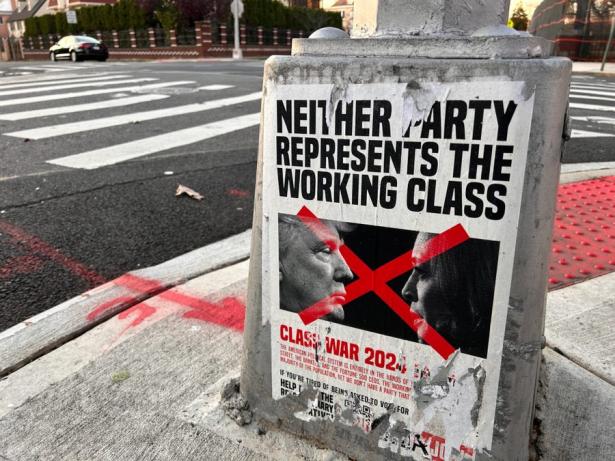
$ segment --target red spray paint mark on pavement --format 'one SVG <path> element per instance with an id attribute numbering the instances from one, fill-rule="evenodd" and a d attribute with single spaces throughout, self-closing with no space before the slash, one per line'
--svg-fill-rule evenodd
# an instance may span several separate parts
<path id="1" fill-rule="evenodd" d="M 125 274 L 109 284 L 127 288 L 137 293 L 133 296 L 127 295 L 123 295 L 105 302 L 97 307 L 87 314 L 87 320 L 92 321 L 99 317 L 107 311 L 115 309 L 124 305 L 134 304 L 140 300 L 158 293 L 164 290 L 166 286 L 157 281 L 147 279 L 130 274 Z"/>
<path id="2" fill-rule="evenodd" d="M 232 188 L 227 190 L 228 195 L 236 197 L 244 198 L 249 196 L 250 194 L 246 191 L 241 189 L 233 188 Z"/>
<path id="3" fill-rule="evenodd" d="M 144 278 L 131 274 L 126 274 L 113 281 L 114 284 L 125 287 L 134 291 L 141 293 L 150 295 L 164 290 L 167 286 L 157 281 Z"/>
<path id="4" fill-rule="evenodd" d="M 92 321 L 98 318 L 104 313 L 128 304 L 138 303 L 119 314 L 118 318 L 123 321 L 129 317 L 134 317 L 133 321 L 128 325 L 127 329 L 137 326 L 156 312 L 156 308 L 144 302 L 137 303 L 142 299 L 156 295 L 160 298 L 172 302 L 188 309 L 183 315 L 184 318 L 192 318 L 239 331 L 243 330 L 245 311 L 245 304 L 238 297 L 226 297 L 220 301 L 214 302 L 172 290 L 164 291 L 166 286 L 157 281 L 147 279 L 131 274 L 126 274 L 109 283 L 132 290 L 136 294 L 119 296 L 100 305 L 87 314 L 87 320 Z"/>
<path id="5" fill-rule="evenodd" d="M 145 320 L 156 312 L 156 308 L 153 307 L 145 303 L 140 303 L 124 311 L 119 314 L 118 317 L 121 321 L 129 317 L 134 317 L 134 318 L 128 327 L 135 327 L 142 323 Z"/>
<path id="6" fill-rule="evenodd" d="M 136 302 L 138 298 L 134 296 L 121 296 L 108 301 L 97 306 L 97 307 L 87 314 L 86 319 L 89 321 L 93 321 L 100 317 L 103 313 L 120 307 L 126 305 Z"/>
<path id="7" fill-rule="evenodd" d="M 16 274 L 25 274 L 37 271 L 46 263 L 35 255 L 24 255 L 11 258 L 0 268 L 0 279 L 10 277 Z"/>
<path id="8" fill-rule="evenodd" d="M 195 298 L 187 299 L 185 295 L 181 295 L 177 292 L 169 293 L 183 305 L 192 309 L 185 313 L 182 317 L 196 319 L 239 331 L 242 331 L 244 326 L 245 306 L 243 302 L 237 297 L 228 297 L 214 303 Z"/>
<path id="9" fill-rule="evenodd" d="M 615 175 L 598 179 L 561 185 L 557 197 L 557 210 L 554 223 L 551 258 L 549 269 L 549 290 L 557 289 L 615 271 Z"/>
<path id="10" fill-rule="evenodd" d="M 81 278 L 85 280 L 92 286 L 100 285 L 106 281 L 105 278 L 95 272 L 84 265 L 70 258 L 40 239 L 5 221 L 0 221 L 0 231 L 5 233 L 18 243 L 28 248 L 31 252 L 45 257 L 61 265 Z"/>
<path id="11" fill-rule="evenodd" d="M 415 252 L 417 256 L 413 257 L 411 252 L 404 253 L 391 261 L 374 270 L 370 268 L 346 245 L 342 245 L 339 250 L 353 272 L 358 276 L 358 280 L 351 283 L 346 287 L 347 293 L 344 305 L 370 292 L 374 292 L 380 298 L 412 329 L 428 344 L 446 360 L 455 350 L 451 345 L 398 295 L 386 283 L 400 275 L 411 270 L 414 266 L 423 263 L 440 254 L 468 240 L 469 237 L 462 225 L 457 225 L 429 240 L 424 247 Z M 324 242 L 331 241 L 330 230 L 305 206 L 299 211 L 298 215 L 309 229 Z M 331 309 L 323 300 L 318 302 L 298 314 L 306 326 L 329 313 Z"/>

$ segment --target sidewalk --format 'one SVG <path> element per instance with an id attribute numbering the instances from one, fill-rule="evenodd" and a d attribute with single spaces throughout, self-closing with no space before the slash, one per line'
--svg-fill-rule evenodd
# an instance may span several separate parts
<path id="1" fill-rule="evenodd" d="M 254 422 L 241 428 L 225 415 L 220 405 L 220 393 L 225 383 L 239 375 L 250 236 L 247 232 L 183 256 L 159 266 L 128 274 L 0 334 L 0 384 L 0 460 L 104 460 L 277 459 L 343 460 L 344 456 L 315 446 L 270 427 L 260 427 Z M 598 269 L 581 282 L 549 292 L 543 360 L 535 420 L 537 459 L 610 459 L 615 448 L 611 430 L 615 425 L 615 343 L 611 340 L 615 321 L 615 218 L 615 180 L 610 169 L 562 173 L 562 183 L 604 176 L 608 177 L 583 185 L 602 188 L 603 193 L 590 191 L 578 208 L 584 213 L 595 207 L 604 219 L 599 235 L 612 240 L 601 243 L 604 248 L 613 251 L 611 264 L 593 263 Z M 579 281 L 571 255 L 561 269 L 561 258 L 552 261 L 552 287 Z M 560 207 L 576 207 L 573 201 L 582 196 L 572 185 L 560 193 Z M 556 230 L 555 239 L 565 238 L 565 229 Z M 583 237 L 577 233 L 574 240 L 580 246 Z"/>
<path id="2" fill-rule="evenodd" d="M 609 62 L 605 63 L 605 67 L 603 71 L 600 70 L 601 62 L 583 62 L 577 61 L 573 63 L 573 67 L 572 69 L 573 73 L 592 73 L 598 76 L 602 75 L 607 76 L 615 76 L 615 62 Z"/>

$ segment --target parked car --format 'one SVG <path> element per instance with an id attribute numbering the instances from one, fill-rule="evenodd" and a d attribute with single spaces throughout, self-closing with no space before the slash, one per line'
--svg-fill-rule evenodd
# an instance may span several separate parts
<path id="1" fill-rule="evenodd" d="M 95 59 L 101 61 L 106 61 L 109 55 L 107 46 L 103 43 L 89 36 L 78 36 L 70 35 L 62 38 L 49 49 L 49 56 L 51 61 L 55 61 L 59 59 L 69 59 L 74 62 L 80 61 L 86 59 Z"/>

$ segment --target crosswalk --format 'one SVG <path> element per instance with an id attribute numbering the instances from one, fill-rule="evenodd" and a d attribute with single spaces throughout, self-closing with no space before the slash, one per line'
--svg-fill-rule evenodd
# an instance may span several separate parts
<path id="1" fill-rule="evenodd" d="M 46 163 L 70 168 L 90 170 L 192 144 L 257 126 L 260 118 L 257 105 L 247 103 L 260 101 L 261 91 L 239 91 L 233 84 L 215 83 L 200 86 L 193 80 L 161 80 L 158 76 L 116 71 L 105 71 L 94 74 L 76 72 L 71 65 L 70 72 L 55 75 L 43 74 L 8 80 L 0 79 L 0 121 L 7 121 L 0 132 L 3 136 L 33 141 L 54 138 L 66 141 L 64 145 L 73 145 L 72 136 L 88 136 L 99 130 L 116 129 L 118 134 L 100 148 L 83 148 L 76 153 L 60 148 L 51 152 L 50 158 L 45 159 Z M 165 121 L 187 115 L 207 112 L 215 114 L 207 117 L 208 124 L 197 117 L 183 118 L 195 126 L 185 126 L 160 134 L 153 134 L 165 126 Z M 141 130 L 132 137 L 134 124 L 146 124 L 157 120 L 162 122 L 151 125 L 152 131 Z M 217 115 L 221 109 L 229 109 L 233 116 Z M 183 98 L 179 104 L 177 94 L 190 94 L 190 98 Z M 53 66 L 43 66 L 49 71 L 54 71 Z M 81 143 L 78 137 L 75 141 L 80 147 Z M 64 143 L 53 143 L 60 146 Z"/>
<path id="2" fill-rule="evenodd" d="M 587 76 L 574 76 L 570 87 L 569 102 L 570 114 L 572 129 L 571 138 L 606 138 L 615 137 L 615 83 L 595 78 L 587 78 Z M 609 113 L 614 113 L 611 117 Z"/>
<path id="3" fill-rule="evenodd" d="M 0 79 L 0 121 L 4 121 L 0 133 L 6 139 L 19 139 L 29 141 L 60 139 L 60 143 L 46 144 L 50 157 L 45 159 L 48 164 L 77 169 L 91 170 L 197 143 L 219 136 L 229 135 L 259 124 L 258 106 L 253 103 L 261 98 L 260 92 L 237 88 L 228 82 L 215 82 L 204 85 L 191 80 L 162 80 L 159 76 L 141 73 L 137 75 L 125 69 L 102 68 L 95 74 L 71 65 L 43 65 L 36 68 L 39 72 L 44 67 L 45 72 L 16 79 Z M 573 138 L 606 138 L 615 137 L 615 104 L 615 81 L 574 77 L 570 90 L 570 110 Z M 108 129 L 114 130 L 113 141 L 102 146 L 83 146 L 82 137 Z M 199 116 L 181 118 L 190 125 L 183 124 L 175 129 L 161 130 L 168 122 L 191 114 L 204 114 L 204 119 Z M 152 130 L 132 130 L 136 124 L 150 126 Z M 20 66 L 23 71 L 36 70 L 29 66 Z M 178 94 L 190 94 L 190 97 L 179 98 Z"/>
<path id="4" fill-rule="evenodd" d="M 100 68 L 102 64 L 92 62 L 74 63 L 54 63 L 35 65 L 12 65 L 8 71 L 0 71 L 0 76 L 27 76 L 35 74 L 47 73 L 64 72 L 85 69 Z M 107 64 L 107 66 L 112 65 L 113 67 L 130 65 L 126 62 L 114 62 L 111 64 Z"/>

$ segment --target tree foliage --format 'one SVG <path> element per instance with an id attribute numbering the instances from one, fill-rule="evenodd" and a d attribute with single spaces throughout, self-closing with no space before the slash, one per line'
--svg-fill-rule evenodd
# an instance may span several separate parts
<path id="1" fill-rule="evenodd" d="M 119 0 L 117 4 L 86 7 L 77 10 L 77 24 L 67 24 L 65 12 L 25 19 L 26 36 L 36 36 L 42 34 L 55 34 L 62 35 L 80 33 L 92 33 L 99 31 L 121 30 L 160 26 L 167 30 L 193 26 L 195 21 L 207 19 L 223 23 L 231 20 L 230 7 L 231 0 Z M 276 0 L 243 0 L 245 7 L 241 22 L 254 27 L 292 29 L 310 32 L 319 28 L 329 26 L 342 28 L 342 20 L 340 15 L 322 10 L 299 7 L 288 7 Z"/>
<path id="2" fill-rule="evenodd" d="M 89 33 L 104 30 L 124 30 L 130 28 L 138 29 L 146 27 L 146 17 L 145 13 L 136 0 L 121 0 L 114 5 L 106 5 L 81 8 L 77 10 L 77 24 L 67 24 L 65 12 L 29 18 L 25 20 L 26 36 L 35 36 L 41 34 L 57 34 L 61 35 L 80 32 Z"/>
<path id="3" fill-rule="evenodd" d="M 156 18 L 166 32 L 168 32 L 173 29 L 177 29 L 179 22 L 180 16 L 180 12 L 176 4 L 173 0 L 163 0 L 159 6 L 154 12 Z"/>
<path id="4" fill-rule="evenodd" d="M 248 26 L 262 26 L 266 28 L 276 27 L 289 29 L 311 31 L 328 26 L 342 28 L 342 19 L 339 13 L 326 12 L 320 9 L 310 9 L 302 7 L 287 7 L 278 1 L 274 0 L 243 0 L 245 8 L 242 19 Z"/>
<path id="5" fill-rule="evenodd" d="M 512 27 L 517 30 L 521 30 L 523 31 L 527 30 L 529 19 L 527 14 L 524 9 L 522 5 L 518 5 L 513 11 L 512 16 L 511 14 Z"/>

